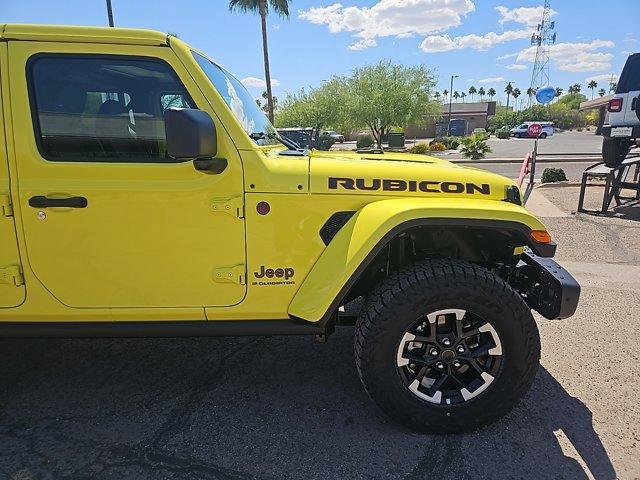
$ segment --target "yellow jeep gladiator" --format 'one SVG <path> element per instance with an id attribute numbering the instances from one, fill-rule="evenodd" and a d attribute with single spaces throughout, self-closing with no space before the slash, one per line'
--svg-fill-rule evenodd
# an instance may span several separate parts
<path id="1" fill-rule="evenodd" d="M 85 27 L 0 25 L 0 337 L 125 337 L 301 334 L 324 341 L 337 325 L 354 326 L 355 363 L 366 391 L 387 414 L 415 430 L 437 432 L 471 431 L 500 417 L 512 408 L 532 384 L 539 362 L 540 340 L 531 309 L 550 319 L 571 317 L 577 306 L 580 288 L 571 275 L 552 260 L 556 248 L 543 224 L 523 207 L 518 185 L 505 177 L 427 156 L 376 151 L 336 152 L 307 151 L 279 135 L 238 79 L 203 54 L 172 35 L 146 30 Z"/>

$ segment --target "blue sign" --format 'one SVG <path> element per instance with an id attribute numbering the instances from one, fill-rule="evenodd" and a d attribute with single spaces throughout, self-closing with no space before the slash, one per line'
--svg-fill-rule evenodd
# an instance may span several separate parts
<path id="1" fill-rule="evenodd" d="M 536 99 L 539 103 L 544 104 L 550 103 L 555 97 L 556 92 L 554 87 L 548 86 L 544 87 L 538 88 L 535 94 Z"/>

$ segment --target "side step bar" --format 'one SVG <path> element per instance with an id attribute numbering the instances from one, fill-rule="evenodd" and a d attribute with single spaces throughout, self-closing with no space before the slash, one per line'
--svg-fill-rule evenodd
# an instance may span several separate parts
<path id="1" fill-rule="evenodd" d="M 325 337 L 328 332 L 325 326 L 286 319 L 281 320 L 195 321 L 147 322 L 46 322 L 0 323 L 0 338 L 141 338 L 152 337 L 156 338 L 226 336 L 261 336 L 284 335 L 313 335 L 317 337 Z"/>

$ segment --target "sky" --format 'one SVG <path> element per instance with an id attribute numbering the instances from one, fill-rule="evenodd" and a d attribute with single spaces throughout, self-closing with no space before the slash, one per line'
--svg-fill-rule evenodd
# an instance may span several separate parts
<path id="1" fill-rule="evenodd" d="M 510 81 L 523 92 L 530 86 L 535 49 L 530 46 L 530 38 L 542 14 L 542 1 L 501 0 L 294 0 L 290 4 L 290 19 L 284 19 L 272 14 L 268 19 L 269 49 L 274 95 L 283 97 L 302 88 L 316 87 L 334 75 L 345 75 L 355 68 L 387 60 L 409 65 L 423 65 L 433 70 L 438 80 L 437 90 L 449 89 L 450 75 L 457 75 L 453 90 L 468 91 L 470 86 L 492 88 L 501 93 L 496 99 L 501 100 L 506 82 Z M 179 2 L 164 0 L 112 0 L 116 26 L 154 29 L 172 33 L 201 50 L 241 79 L 257 98 L 265 87 L 259 16 L 229 12 L 227 0 L 183 0 Z M 590 2 L 571 0 L 551 0 L 551 9 L 558 40 L 551 50 L 550 85 L 567 89 L 570 84 L 579 83 L 587 97 L 592 96 L 586 85 L 592 78 L 608 90 L 609 80 L 617 78 L 629 53 L 640 52 L 640 32 L 636 26 L 640 14 L 640 1 Z M 105 0 L 0 0 L 0 23 L 35 23 L 85 25 L 107 25 Z M 616 5 L 608 11 L 606 5 Z"/>

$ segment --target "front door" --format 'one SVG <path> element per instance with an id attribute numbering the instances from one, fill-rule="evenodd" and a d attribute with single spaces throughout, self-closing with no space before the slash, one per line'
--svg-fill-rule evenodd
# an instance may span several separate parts
<path id="1" fill-rule="evenodd" d="M 29 266 L 37 279 L 63 304 L 74 307 L 193 307 L 233 305 L 241 301 L 245 293 L 244 276 L 245 251 L 242 207 L 242 171 L 238 153 L 193 80 L 169 48 L 47 43 L 11 42 L 9 48 L 13 122 L 16 135 L 16 159 L 19 182 L 19 199 Z M 181 162 L 166 156 L 163 113 L 169 107 L 201 108 L 212 114 L 218 130 L 219 156 L 227 158 L 228 167 L 220 175 L 196 171 L 191 161 Z"/>

